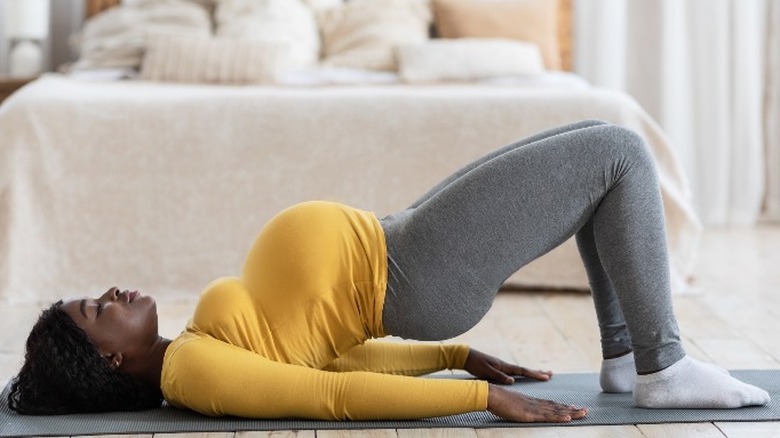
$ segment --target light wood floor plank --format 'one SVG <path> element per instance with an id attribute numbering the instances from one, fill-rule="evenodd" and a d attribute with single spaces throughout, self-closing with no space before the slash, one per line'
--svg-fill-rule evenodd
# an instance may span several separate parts
<path id="1" fill-rule="evenodd" d="M 686 438 L 723 438 L 725 437 L 717 427 L 711 423 L 670 423 L 666 424 L 659 424 L 639 425 L 637 426 L 644 437 L 649 438 L 688 437 Z"/>
<path id="2" fill-rule="evenodd" d="M 681 339 L 683 347 L 688 355 L 693 357 L 704 362 L 715 362 L 715 360 L 706 353 L 702 348 L 697 345 L 695 337 L 694 339 L 686 335 L 685 332 L 681 332 Z"/>
<path id="3" fill-rule="evenodd" d="M 236 434 L 233 432 L 203 432 L 199 433 L 191 432 L 178 434 L 174 433 L 166 433 L 154 434 L 154 438 L 181 438 L 185 436 L 192 438 L 233 438 Z"/>
<path id="4" fill-rule="evenodd" d="M 599 371 L 602 360 L 599 329 L 592 298 L 585 294 L 547 294 L 541 299 L 543 314 L 547 317 L 566 340 L 569 347 L 575 351 L 578 356 L 586 360 L 581 367 L 582 371 Z"/>
<path id="5" fill-rule="evenodd" d="M 780 363 L 752 342 L 746 339 L 701 339 L 694 342 L 713 358 L 715 362 L 729 369 L 775 369 L 780 367 Z"/>
<path id="6" fill-rule="evenodd" d="M 506 361 L 513 361 L 515 360 L 510 349 L 510 343 L 503 335 L 501 331 L 496 325 L 496 318 L 486 317 L 476 326 L 467 332 L 448 341 L 448 343 L 465 343 L 483 352 L 494 356 Z"/>
<path id="7" fill-rule="evenodd" d="M 591 371 L 587 360 L 578 347 L 565 338 L 552 321 L 544 314 L 514 320 L 498 319 L 497 324 L 502 334 L 506 339 L 515 361 L 522 365 L 527 367 L 558 372 L 576 372 Z"/>
<path id="8" fill-rule="evenodd" d="M 780 437 L 780 422 L 719 422 L 714 425 L 719 428 L 723 434 L 729 438 L 775 438 Z"/>
<path id="9" fill-rule="evenodd" d="M 572 426 L 560 426 L 528 427 L 512 429 L 504 429 L 500 428 L 490 429 L 477 429 L 477 436 L 480 438 L 510 438 L 514 437 L 523 438 L 642 438 L 643 436 L 635 426 L 592 426 L 588 427 Z"/>
<path id="10" fill-rule="evenodd" d="M 236 432 L 235 438 L 315 438 L 317 433 L 313 430 L 302 430 L 300 431 L 246 431 Z"/>
<path id="11" fill-rule="evenodd" d="M 396 438 L 397 434 L 395 429 L 370 429 L 368 430 L 318 430 L 316 434 L 317 438 Z"/>
<path id="12" fill-rule="evenodd" d="M 398 438 L 478 438 L 475 429 L 455 428 L 442 428 L 440 429 L 397 429 L 397 434 Z"/>
<path id="13" fill-rule="evenodd" d="M 3 386 L 11 377 L 16 375 L 20 369 L 23 363 L 23 353 L 4 353 L 0 353 L 0 378 L 2 378 Z"/>
<path id="14" fill-rule="evenodd" d="M 748 329 L 742 329 L 741 333 L 747 341 L 748 340 L 760 348 L 762 352 L 770 356 L 775 361 L 780 362 L 780 338 L 773 336 L 767 336 L 768 332 L 778 333 L 780 330 L 776 330 L 760 328 L 752 328 Z"/>
<path id="15" fill-rule="evenodd" d="M 153 438 L 154 434 L 110 434 L 106 435 L 93 435 L 73 436 L 70 438 Z"/>
<path id="16" fill-rule="evenodd" d="M 678 319 L 680 330 L 687 336 L 695 338 L 737 339 L 738 335 L 734 330 L 729 321 L 723 319 L 709 309 L 708 306 L 702 304 L 700 296 L 685 296 L 674 298 L 674 306 Z"/>
<path id="17" fill-rule="evenodd" d="M 27 336 L 34 323 L 37 319 L 43 307 L 35 305 L 15 305 L 3 303 L 0 306 L 0 333 L 0 352 L 8 352 L 19 353 L 23 352 Z"/>
<path id="18" fill-rule="evenodd" d="M 188 320 L 192 317 L 196 305 L 196 301 L 186 302 L 163 300 L 158 302 L 158 309 L 164 309 L 165 318 L 160 318 L 158 330 L 161 336 L 172 338 L 178 336 L 184 329 Z"/>

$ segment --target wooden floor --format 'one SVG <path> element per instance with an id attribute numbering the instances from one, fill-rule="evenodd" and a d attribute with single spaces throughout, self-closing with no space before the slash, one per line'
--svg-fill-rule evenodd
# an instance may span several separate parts
<path id="1" fill-rule="evenodd" d="M 731 368 L 780 369 L 780 230 L 780 226 L 770 227 L 765 226 L 757 228 L 708 229 L 703 239 L 696 283 L 700 293 L 674 296 L 675 307 L 687 350 L 692 356 Z M 588 295 L 572 293 L 502 292 L 487 317 L 474 329 L 456 340 L 467 342 L 479 349 L 526 366 L 551 369 L 557 372 L 598 371 L 600 363 L 598 336 L 594 312 Z M 273 437 L 290 436 L 318 438 L 365 436 L 378 437 L 478 437 L 483 438 L 512 437 L 752 437 L 780 437 L 780 422 L 758 423 L 713 423 L 578 427 L 559 427 L 500 429 L 389 430 L 349 431 L 251 432 L 204 434 L 183 434 L 175 436 L 229 437 Z M 0 305 L 0 375 L 5 381 L 18 369 L 22 355 L 24 339 L 38 312 L 36 306 L 12 307 Z M 195 304 L 158 301 L 161 334 L 172 337 L 180 331 Z M 171 434 L 155 434 L 155 438 L 167 438 Z"/>

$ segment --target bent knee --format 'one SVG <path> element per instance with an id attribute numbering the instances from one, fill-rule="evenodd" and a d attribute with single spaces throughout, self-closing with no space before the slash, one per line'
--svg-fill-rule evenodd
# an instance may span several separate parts
<path id="1" fill-rule="evenodd" d="M 647 144 L 641 136 L 634 131 L 624 127 L 615 125 L 606 125 L 592 128 L 589 132 L 593 135 L 588 142 L 589 153 L 599 157 L 604 166 L 610 181 L 613 185 L 630 173 L 643 176 L 644 179 L 657 179 L 657 173 L 655 165 L 655 160 Z"/>
<path id="2" fill-rule="evenodd" d="M 598 119 L 586 119 L 579 122 L 579 126 L 580 125 L 584 127 L 588 127 L 606 125 L 613 125 L 609 122 L 604 120 Z"/>
<path id="3" fill-rule="evenodd" d="M 606 148 L 617 157 L 627 159 L 638 165 L 645 165 L 654 168 L 655 164 L 655 160 L 644 138 L 636 132 L 626 127 L 614 125 L 609 125 L 598 128 L 603 131 L 603 138 Z"/>

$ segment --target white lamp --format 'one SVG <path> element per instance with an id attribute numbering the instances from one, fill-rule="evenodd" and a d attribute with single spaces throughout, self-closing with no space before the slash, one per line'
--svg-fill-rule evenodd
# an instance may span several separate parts
<path id="1" fill-rule="evenodd" d="M 49 28 L 50 5 L 49 0 L 4 0 L 4 13 L 6 34 L 11 46 L 9 57 L 9 75 L 19 77 L 30 77 L 35 76 L 42 72 L 44 68 L 43 42 L 48 38 Z"/>

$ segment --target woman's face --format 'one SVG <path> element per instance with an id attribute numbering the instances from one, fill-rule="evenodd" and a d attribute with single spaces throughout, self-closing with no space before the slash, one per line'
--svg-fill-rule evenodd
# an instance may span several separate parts
<path id="1" fill-rule="evenodd" d="M 75 298 L 63 302 L 62 307 L 79 327 L 86 332 L 87 336 L 103 357 L 107 357 L 113 367 L 118 367 L 124 360 L 142 358 L 159 338 L 156 304 L 152 297 L 142 295 L 136 291 L 120 291 L 117 287 L 113 287 L 98 298 Z"/>

